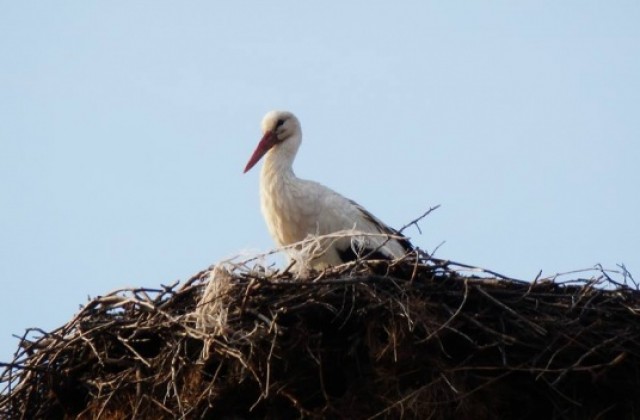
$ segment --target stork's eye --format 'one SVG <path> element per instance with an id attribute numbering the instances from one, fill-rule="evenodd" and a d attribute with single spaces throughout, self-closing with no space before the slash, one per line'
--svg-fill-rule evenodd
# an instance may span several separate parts
<path id="1" fill-rule="evenodd" d="M 285 121 L 284 119 L 280 119 L 277 121 L 276 128 L 277 128 L 281 127 L 284 123 Z"/>

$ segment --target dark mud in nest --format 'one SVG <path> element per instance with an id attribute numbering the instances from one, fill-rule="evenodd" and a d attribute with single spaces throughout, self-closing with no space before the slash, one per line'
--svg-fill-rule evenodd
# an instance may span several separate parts
<path id="1" fill-rule="evenodd" d="M 5 364 L 1 378 L 6 388 L 0 398 L 0 418 L 326 418 L 537 419 L 640 418 L 640 291 L 613 281 L 605 271 L 594 272 L 592 278 L 563 283 L 551 281 L 522 282 L 508 278 L 461 275 L 460 266 L 442 260 L 409 258 L 393 262 L 358 262 L 300 280 L 288 273 L 261 274 L 244 266 L 228 266 L 199 273 L 183 285 L 121 291 L 92 300 L 69 323 L 50 333 L 30 330 L 22 340 L 15 360 Z"/>

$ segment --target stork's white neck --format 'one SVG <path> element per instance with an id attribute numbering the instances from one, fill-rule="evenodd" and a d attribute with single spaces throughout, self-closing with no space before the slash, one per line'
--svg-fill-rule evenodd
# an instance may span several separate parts
<path id="1" fill-rule="evenodd" d="M 301 135 L 295 135 L 270 149 L 265 156 L 264 163 L 262 168 L 261 177 L 264 180 L 268 179 L 289 178 L 295 177 L 292 167 L 295 158 L 299 147 L 301 143 Z"/>
<path id="2" fill-rule="evenodd" d="M 309 229 L 299 220 L 300 210 L 300 202 L 296 199 L 300 194 L 301 182 L 295 175 L 292 168 L 293 161 L 300 143 L 300 136 L 289 137 L 289 138 L 273 147 L 265 156 L 261 172 L 260 185 L 261 208 L 271 235 L 279 246 L 287 245 L 302 240 L 309 233 Z"/>

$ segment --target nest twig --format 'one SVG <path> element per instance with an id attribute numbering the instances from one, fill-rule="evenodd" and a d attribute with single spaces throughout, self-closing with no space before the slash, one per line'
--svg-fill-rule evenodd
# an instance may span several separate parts
<path id="1" fill-rule="evenodd" d="M 51 332 L 28 330 L 13 361 L 4 365 L 0 380 L 6 386 L 0 397 L 0 417 L 15 418 L 426 418 L 438 419 L 457 418 L 635 418 L 640 416 L 640 293 L 625 269 L 614 281 L 612 274 L 600 268 L 588 273 L 590 277 L 564 282 L 561 277 L 523 282 L 463 264 L 416 255 L 395 261 L 360 261 L 313 274 L 304 281 L 286 272 L 258 272 L 246 263 L 221 265 L 197 274 L 185 284 L 117 291 L 90 301 L 69 323 Z"/>

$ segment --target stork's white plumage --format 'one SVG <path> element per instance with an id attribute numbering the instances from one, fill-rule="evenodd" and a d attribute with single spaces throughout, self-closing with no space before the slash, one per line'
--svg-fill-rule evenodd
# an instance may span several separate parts
<path id="1" fill-rule="evenodd" d="M 286 246 L 306 239 L 310 236 L 326 235 L 342 231 L 355 231 L 364 235 L 321 240 L 321 252 L 315 253 L 307 263 L 312 267 L 319 269 L 353 260 L 359 257 L 380 258 L 395 258 L 403 256 L 412 249 L 408 240 L 395 230 L 387 226 L 356 203 L 318 183 L 297 178 L 293 172 L 292 165 L 302 140 L 302 133 L 299 121 L 292 113 L 284 111 L 270 111 L 262 120 L 262 138 L 243 171 L 248 171 L 265 155 L 265 161 L 261 171 L 260 186 L 261 209 L 272 237 L 279 246 Z"/>

